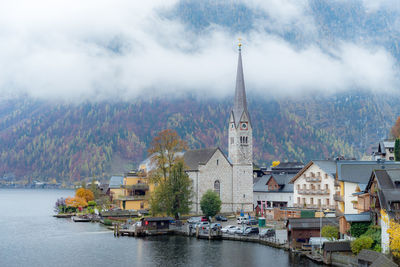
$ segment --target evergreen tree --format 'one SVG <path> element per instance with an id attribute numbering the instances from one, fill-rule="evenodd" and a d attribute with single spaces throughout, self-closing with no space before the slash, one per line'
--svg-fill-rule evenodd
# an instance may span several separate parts
<path id="1" fill-rule="evenodd" d="M 400 161 L 400 139 L 397 138 L 395 141 L 395 145 L 394 150 L 395 161 Z"/>

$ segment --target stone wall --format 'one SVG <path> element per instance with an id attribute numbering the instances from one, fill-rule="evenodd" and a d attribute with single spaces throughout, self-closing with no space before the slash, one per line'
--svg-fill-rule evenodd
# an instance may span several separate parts
<path id="1" fill-rule="evenodd" d="M 233 201 L 232 194 L 232 167 L 220 150 L 217 150 L 208 162 L 204 165 L 199 165 L 199 171 L 188 172 L 189 176 L 193 182 L 194 197 L 193 198 L 192 213 L 201 214 L 200 202 L 202 197 L 207 190 L 214 190 L 214 185 L 215 181 L 219 181 L 220 185 L 220 196 L 222 203 L 221 212 L 232 212 Z"/>

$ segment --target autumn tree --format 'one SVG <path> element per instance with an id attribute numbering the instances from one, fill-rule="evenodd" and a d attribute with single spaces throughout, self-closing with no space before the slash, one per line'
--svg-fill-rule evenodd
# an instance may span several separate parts
<path id="1" fill-rule="evenodd" d="M 151 163 L 155 165 L 156 169 L 152 171 L 150 175 L 153 180 L 157 182 L 161 179 L 165 181 L 170 174 L 172 170 L 173 165 L 182 159 L 176 153 L 181 152 L 187 148 L 186 142 L 182 140 L 179 136 L 175 130 L 167 129 L 162 131 L 152 140 L 151 145 L 148 152 L 151 156 L 152 154 Z"/>
<path id="2" fill-rule="evenodd" d="M 400 137 L 400 116 L 399 116 L 396 121 L 394 126 L 391 128 L 390 135 L 393 137 L 391 138 L 396 138 L 396 139 Z"/>
<path id="3" fill-rule="evenodd" d="M 387 231 L 389 235 L 389 242 L 390 240 L 389 246 L 392 253 L 394 257 L 400 258 L 400 223 L 397 222 L 392 219 L 391 219 L 389 223 L 389 227 Z"/>
<path id="4" fill-rule="evenodd" d="M 75 196 L 83 199 L 86 201 L 90 201 L 94 200 L 94 195 L 92 191 L 88 189 L 82 188 L 80 188 L 76 190 Z"/>
<path id="5" fill-rule="evenodd" d="M 87 207 L 88 205 L 87 201 L 83 198 L 79 197 L 69 197 L 65 199 L 65 204 L 66 202 L 67 207 L 72 207 L 76 208 L 81 207 Z"/>
<path id="6" fill-rule="evenodd" d="M 173 165 L 169 176 L 161 180 L 155 190 L 151 197 L 150 201 L 150 205 L 152 214 L 165 214 L 173 216 L 178 220 L 180 214 L 187 214 L 190 210 L 192 194 L 191 180 L 185 172 L 184 169 L 184 164 L 180 161 Z"/>
<path id="7" fill-rule="evenodd" d="M 338 227 L 331 225 L 324 225 L 321 231 L 322 236 L 326 238 L 327 238 L 332 241 L 337 239 L 339 234 L 339 230 Z"/>

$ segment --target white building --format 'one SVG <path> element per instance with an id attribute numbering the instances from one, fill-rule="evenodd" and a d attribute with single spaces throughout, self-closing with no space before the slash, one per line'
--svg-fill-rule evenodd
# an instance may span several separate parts
<path id="1" fill-rule="evenodd" d="M 241 45 L 239 45 L 239 53 L 237 70 L 234 106 L 230 114 L 228 127 L 229 127 L 229 160 L 219 148 L 212 148 L 187 151 L 184 155 L 184 161 L 188 167 L 187 172 L 193 183 L 194 193 L 192 213 L 201 213 L 200 205 L 200 201 L 204 193 L 210 189 L 215 191 L 219 194 L 222 201 L 222 208 L 221 212 L 231 212 L 242 211 L 249 212 L 253 210 L 253 162 L 252 147 L 253 143 L 252 134 L 252 127 L 250 115 L 247 109 L 247 104 L 243 72 L 241 52 Z"/>
<path id="2" fill-rule="evenodd" d="M 312 160 L 302 170 L 295 175 L 291 181 L 294 185 L 293 192 L 293 203 L 294 207 L 316 209 L 335 209 L 335 204 L 334 195 L 336 190 L 335 187 L 336 161 L 332 160 Z"/>

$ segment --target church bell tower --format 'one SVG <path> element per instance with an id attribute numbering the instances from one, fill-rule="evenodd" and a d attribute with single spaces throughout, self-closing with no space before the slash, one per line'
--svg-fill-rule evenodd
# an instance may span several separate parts
<path id="1" fill-rule="evenodd" d="M 229 125 L 229 157 L 233 164 L 245 165 L 253 163 L 252 154 L 252 127 L 249 113 L 247 108 L 247 104 L 243 72 L 241 50 L 241 45 L 239 42 L 239 50 L 237 71 L 234 106 L 230 114 Z"/>
<path id="2" fill-rule="evenodd" d="M 242 63 L 241 48 L 241 43 L 239 43 L 239 49 L 236 82 L 234 105 L 229 117 L 229 156 L 232 166 L 232 211 L 236 212 L 238 211 L 249 212 L 253 211 L 253 152 L 252 125 L 249 113 L 247 108 L 247 104 Z"/>

